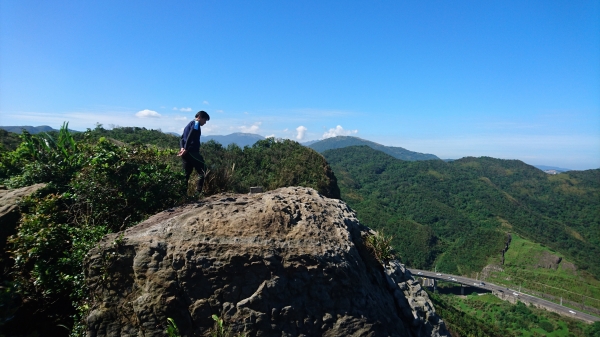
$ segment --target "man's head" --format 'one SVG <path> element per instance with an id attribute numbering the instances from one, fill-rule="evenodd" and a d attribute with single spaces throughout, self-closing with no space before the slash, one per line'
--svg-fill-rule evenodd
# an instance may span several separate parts
<path id="1" fill-rule="evenodd" d="M 199 122 L 202 127 L 209 119 L 210 121 L 210 117 L 207 112 L 203 111 L 199 111 L 195 116 L 195 120 Z"/>

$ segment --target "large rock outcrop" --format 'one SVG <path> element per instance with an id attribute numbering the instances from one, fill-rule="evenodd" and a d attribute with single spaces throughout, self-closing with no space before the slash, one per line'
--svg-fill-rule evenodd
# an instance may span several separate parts
<path id="1" fill-rule="evenodd" d="M 223 194 L 210 197 L 196 204 L 191 204 L 157 214 L 142 223 L 123 232 L 106 236 L 88 255 L 85 266 L 87 282 L 94 302 L 87 318 L 89 336 L 163 336 L 168 317 L 174 318 L 183 336 L 206 336 L 214 323 L 210 315 L 217 314 L 235 332 L 245 332 L 246 336 L 436 336 L 447 335 L 444 325 L 437 315 L 427 295 L 402 265 L 394 261 L 382 266 L 364 245 L 363 237 L 371 231 L 359 223 L 353 212 L 343 201 L 325 198 L 311 188 L 287 187 L 265 193 L 246 195 Z"/>
<path id="2" fill-rule="evenodd" d="M 11 264 L 7 261 L 6 248 L 7 237 L 16 234 L 16 229 L 21 218 L 21 214 L 18 204 L 23 198 L 29 196 L 47 185 L 43 183 L 37 184 L 16 189 L 7 189 L 3 186 L 0 186 L 0 271 L 4 274 L 6 273 L 5 269 Z"/>

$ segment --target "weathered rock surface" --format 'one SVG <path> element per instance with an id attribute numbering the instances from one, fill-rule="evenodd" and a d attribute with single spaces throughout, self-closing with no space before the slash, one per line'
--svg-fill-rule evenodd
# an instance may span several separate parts
<path id="1" fill-rule="evenodd" d="M 6 241 L 8 237 L 16 233 L 16 229 L 20 221 L 21 215 L 18 204 L 23 198 L 32 194 L 47 185 L 42 183 L 41 183 L 30 186 L 14 189 L 6 189 L 3 185 L 0 189 L 0 267 L 0 271 L 4 272 L 4 268 L 7 266 L 5 253 L 6 249 Z"/>
<path id="2" fill-rule="evenodd" d="M 443 336 L 447 334 L 444 324 L 436 314 L 427 294 L 400 263 L 393 261 L 382 267 L 364 245 L 363 238 L 370 230 L 359 223 L 354 214 L 341 200 L 325 198 L 310 188 L 288 187 L 265 193 L 249 195 L 222 194 L 191 204 L 157 214 L 146 221 L 119 234 L 108 235 L 88 255 L 85 266 L 88 285 L 94 302 L 87 318 L 89 336 L 163 336 L 168 317 L 174 319 L 184 336 L 206 336 L 214 323 L 210 315 L 217 314 L 235 332 L 245 332 L 247 336 Z"/>

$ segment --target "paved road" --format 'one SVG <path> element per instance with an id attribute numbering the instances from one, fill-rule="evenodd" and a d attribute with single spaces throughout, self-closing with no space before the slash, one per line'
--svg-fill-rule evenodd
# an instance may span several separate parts
<path id="1" fill-rule="evenodd" d="M 600 318 L 577 310 L 562 306 L 558 304 L 528 294 L 522 293 L 512 289 L 486 282 L 482 282 L 477 280 L 460 276 L 415 269 L 409 269 L 413 276 L 418 277 L 425 277 L 449 282 L 453 282 L 494 292 L 498 294 L 504 294 L 503 298 L 507 299 L 511 298 L 520 300 L 528 303 L 532 303 L 563 315 L 589 322 L 600 321 Z"/>

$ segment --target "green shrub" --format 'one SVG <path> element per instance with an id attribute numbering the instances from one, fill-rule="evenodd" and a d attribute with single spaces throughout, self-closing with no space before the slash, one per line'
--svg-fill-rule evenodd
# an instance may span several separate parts
<path id="1" fill-rule="evenodd" d="M 206 161 L 208 172 L 205 184 L 208 188 L 209 194 L 224 191 L 248 193 L 251 186 L 261 186 L 266 190 L 272 190 L 280 187 L 291 186 L 303 186 L 313 188 L 325 196 L 332 198 L 340 198 L 340 193 L 335 175 L 322 155 L 292 140 L 278 140 L 270 138 L 256 142 L 253 146 L 241 148 L 234 144 L 224 148 L 221 144 L 211 141 L 203 144 L 201 151 Z"/>
<path id="2" fill-rule="evenodd" d="M 172 318 L 167 318 L 167 326 L 166 333 L 168 337 L 179 337 L 181 336 L 178 328 L 175 322 Z"/>
<path id="3" fill-rule="evenodd" d="M 538 326 L 547 332 L 551 332 L 554 331 L 554 327 L 550 322 L 546 321 L 540 321 L 538 324 Z"/>
<path id="4" fill-rule="evenodd" d="M 382 263 L 384 263 L 395 258 L 394 250 L 391 244 L 393 237 L 386 237 L 383 233 L 375 232 L 375 234 L 366 236 L 366 245 L 376 258 Z"/>
<path id="5" fill-rule="evenodd" d="M 64 123 L 55 138 L 47 133 L 32 135 L 25 131 L 20 135 L 22 142 L 16 150 L 2 155 L 0 162 L 0 178 L 7 179 L 5 183 L 10 187 L 20 187 L 42 182 L 52 182 L 57 186 L 65 186 L 76 172 L 82 167 L 85 158 L 80 155 L 80 149 L 68 129 L 68 123 Z"/>
<path id="6" fill-rule="evenodd" d="M 584 333 L 586 337 L 600 337 L 600 321 L 597 321 L 590 325 L 585 328 Z"/>
<path id="7" fill-rule="evenodd" d="M 105 140 L 101 139 L 96 145 L 85 148 L 85 155 L 90 160 L 74 178 L 69 184 L 75 208 L 88 221 L 106 226 L 113 232 L 126 228 L 142 220 L 147 216 L 170 207 L 182 200 L 184 187 L 184 174 L 165 159 L 175 156 L 176 150 L 159 150 L 155 148 L 117 146 Z"/>
<path id="8" fill-rule="evenodd" d="M 213 314 L 212 318 L 215 322 L 213 327 L 209 332 L 211 337 L 245 337 L 245 333 L 233 333 L 231 326 L 227 326 L 223 319 Z"/>

